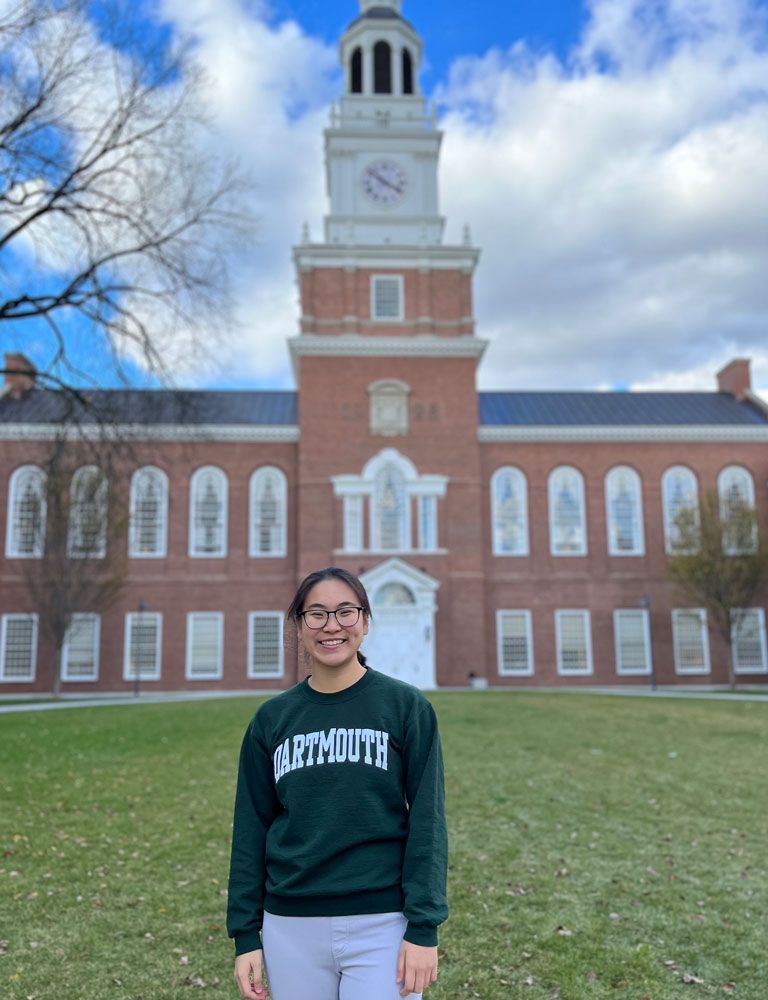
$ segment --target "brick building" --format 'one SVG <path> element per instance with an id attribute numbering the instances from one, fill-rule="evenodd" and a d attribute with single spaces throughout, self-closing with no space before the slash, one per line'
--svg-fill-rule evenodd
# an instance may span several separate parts
<path id="1" fill-rule="evenodd" d="M 281 618 L 300 577 L 332 562 L 361 575 L 373 600 L 374 620 L 365 648 L 374 666 L 424 687 L 466 684 L 471 674 L 500 685 L 687 683 L 724 683 L 727 654 L 700 609 L 686 607 L 666 580 L 666 554 L 675 547 L 675 514 L 707 490 L 756 506 L 767 530 L 768 409 L 751 391 L 748 360 L 736 359 L 717 375 L 717 390 L 709 393 L 477 392 L 476 368 L 488 345 L 475 334 L 471 284 L 479 253 L 467 235 L 461 245 L 445 245 L 436 187 L 441 134 L 418 89 L 421 41 L 394 0 L 361 0 L 361 11 L 340 40 L 346 90 L 325 134 L 329 210 L 322 242 L 304 241 L 293 250 L 302 303 L 298 334 L 289 340 L 297 390 L 240 392 L 112 391 L 90 393 L 94 412 L 106 409 L 132 443 L 132 469 L 98 493 L 106 506 L 120 494 L 131 518 L 122 540 L 131 571 L 119 601 L 101 616 L 83 606 L 74 623 L 61 662 L 64 692 L 131 690 L 138 673 L 143 690 L 272 688 L 291 685 L 304 671 Z M 44 454 L 64 419 L 60 395 L 35 386 L 35 371 L 25 358 L 13 354 L 0 403 L 0 520 L 7 528 L 0 570 L 0 690 L 11 694 L 50 690 L 55 666 L 23 579 L 23 560 L 45 558 Z M 739 679 L 768 683 L 764 599 L 745 618 L 736 644 Z M 88 514 L 83 500 L 71 525 L 73 558 Z M 86 466 L 73 477 L 72 494 L 98 472 Z"/>

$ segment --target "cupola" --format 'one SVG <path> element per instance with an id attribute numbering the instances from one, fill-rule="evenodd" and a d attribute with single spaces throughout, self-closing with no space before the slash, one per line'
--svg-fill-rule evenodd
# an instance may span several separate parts
<path id="1" fill-rule="evenodd" d="M 360 0 L 361 13 L 348 27 L 340 42 L 340 54 L 345 73 L 345 95 L 354 97 L 397 98 L 419 96 L 418 71 L 422 56 L 422 43 L 414 29 L 401 13 L 401 0 Z"/>

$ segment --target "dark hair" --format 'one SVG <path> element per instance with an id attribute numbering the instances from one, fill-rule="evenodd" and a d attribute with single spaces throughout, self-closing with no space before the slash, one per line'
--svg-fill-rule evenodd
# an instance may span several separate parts
<path id="1" fill-rule="evenodd" d="M 331 566 L 312 572 L 302 580 L 286 613 L 287 619 L 299 623 L 300 617 L 307 594 L 315 585 L 325 580 L 338 580 L 348 586 L 354 593 L 366 619 L 370 619 L 372 614 L 367 593 L 361 581 L 351 573 L 339 567 Z M 366 657 L 358 650 L 357 659 L 365 667 Z"/>

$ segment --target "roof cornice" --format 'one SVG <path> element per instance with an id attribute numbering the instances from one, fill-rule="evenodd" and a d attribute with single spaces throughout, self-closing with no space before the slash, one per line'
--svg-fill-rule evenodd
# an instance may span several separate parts
<path id="1" fill-rule="evenodd" d="M 197 425 L 135 424 L 93 425 L 82 424 L 66 428 L 64 435 L 68 441 L 109 439 L 138 441 L 142 440 L 196 442 L 214 441 L 221 442 L 295 442 L 299 440 L 299 428 L 294 425 L 258 425 L 236 424 L 226 425 L 204 424 Z M 58 439 L 62 433 L 62 424 L 50 423 L 2 423 L 0 427 L 0 441 L 44 441 Z"/>
<path id="2" fill-rule="evenodd" d="M 481 443 L 570 442 L 722 442 L 763 443 L 768 442 L 768 426 L 700 425 L 669 425 L 593 425 L 556 425 L 546 426 L 486 425 L 479 428 L 478 439 Z"/>

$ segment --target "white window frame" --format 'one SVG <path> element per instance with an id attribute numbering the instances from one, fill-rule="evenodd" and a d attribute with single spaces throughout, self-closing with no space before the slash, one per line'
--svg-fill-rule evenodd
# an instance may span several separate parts
<path id="1" fill-rule="evenodd" d="M 530 556 L 528 508 L 528 485 L 526 476 L 520 469 L 513 466 L 501 466 L 492 474 L 490 484 L 491 522 L 492 552 L 494 556 L 515 558 Z M 511 476 L 514 483 L 514 489 L 518 490 L 518 501 L 520 505 L 520 532 L 522 543 L 515 551 L 509 551 L 502 549 L 500 545 L 498 485 L 502 478 L 507 475 Z"/>
<path id="2" fill-rule="evenodd" d="M 651 676 L 653 672 L 653 655 L 650 630 L 650 618 L 648 609 L 628 608 L 614 609 L 613 617 L 616 675 L 621 676 Z M 645 659 L 646 665 L 642 668 L 629 668 L 623 666 L 620 641 L 621 633 L 620 621 L 623 615 L 641 616 Z"/>
<path id="3" fill-rule="evenodd" d="M 370 313 L 372 322 L 381 323 L 394 323 L 403 322 L 404 316 L 404 280 L 403 275 L 397 274 L 373 274 L 370 279 Z M 376 309 L 376 294 L 377 284 L 381 281 L 393 282 L 397 284 L 398 292 L 398 304 L 399 308 L 397 316 L 378 316 Z"/>
<path id="4" fill-rule="evenodd" d="M 705 676 L 710 674 L 711 667 L 709 637 L 706 608 L 684 608 L 682 609 L 672 609 L 673 650 L 674 654 L 675 674 L 683 676 Z M 679 626 L 678 621 L 680 617 L 685 615 L 694 615 L 698 617 L 700 625 L 700 634 L 702 638 L 702 646 L 704 666 L 700 668 L 683 667 L 680 662 Z"/>
<path id="5" fill-rule="evenodd" d="M 731 481 L 737 478 L 745 488 L 744 505 L 746 509 L 755 510 L 755 495 L 754 478 L 746 467 L 736 464 L 731 464 L 720 471 L 717 482 L 719 512 L 721 520 L 725 520 L 729 514 L 727 499 L 727 492 L 730 488 Z M 728 541 L 724 530 L 723 535 L 723 542 L 724 552 L 729 555 L 738 555 L 756 551 L 758 544 L 757 526 L 755 523 L 751 543 L 748 548 L 740 549 Z"/>
<path id="6" fill-rule="evenodd" d="M 437 497 L 433 495 L 417 496 L 418 543 L 419 551 L 424 552 L 434 552 L 438 550 L 437 522 Z"/>
<path id="7" fill-rule="evenodd" d="M 557 661 L 557 672 L 559 676 L 570 677 L 591 676 L 593 672 L 593 662 L 591 628 L 591 615 L 589 609 L 556 609 L 555 614 Z M 565 668 L 563 660 L 562 622 L 565 617 L 571 617 L 580 615 L 584 624 L 585 646 L 585 652 L 587 664 L 586 669 L 576 670 Z"/>
<path id="8" fill-rule="evenodd" d="M 737 629 L 733 621 L 731 627 L 731 634 L 734 664 L 734 672 L 741 675 L 762 675 L 768 673 L 768 652 L 766 643 L 765 610 L 761 607 L 743 609 L 743 614 L 753 615 L 757 616 L 761 656 L 761 666 L 740 666 L 738 659 L 738 642 Z"/>
<path id="9" fill-rule="evenodd" d="M 252 473 L 249 483 L 249 558 L 284 558 L 287 554 L 287 478 L 282 470 L 275 466 L 261 466 Z M 278 484 L 276 496 L 278 511 L 278 521 L 277 528 L 278 540 L 275 548 L 267 552 L 260 551 L 258 544 L 258 531 L 256 521 L 256 514 L 260 483 L 269 476 L 273 476 Z"/>
<path id="10" fill-rule="evenodd" d="M 198 611 L 199 612 L 187 612 L 186 627 L 185 679 L 189 681 L 197 681 L 220 680 L 223 676 L 224 617 L 224 612 Z M 202 618 L 210 619 L 216 621 L 216 664 L 212 671 L 204 674 L 192 672 L 192 668 L 194 631 L 196 620 Z"/>
<path id="11" fill-rule="evenodd" d="M 44 550 L 47 510 L 45 488 L 45 474 L 41 468 L 31 464 L 18 467 L 11 475 L 9 480 L 6 531 L 6 558 L 37 559 L 42 558 Z M 23 552 L 19 550 L 16 528 L 16 513 L 20 498 L 18 494 L 27 476 L 32 476 L 38 481 L 40 505 L 40 533 L 33 552 Z"/>
<path id="12" fill-rule="evenodd" d="M 364 550 L 363 496 L 358 495 L 343 496 L 343 549 L 348 552 L 360 552 Z"/>
<path id="13" fill-rule="evenodd" d="M 534 657 L 532 627 L 532 612 L 528 609 L 496 609 L 497 669 L 500 676 L 518 677 L 525 676 L 534 676 Z M 509 616 L 522 616 L 524 622 L 527 656 L 527 663 L 525 668 L 519 669 L 513 669 L 505 668 L 503 652 L 504 640 L 504 619 Z"/>
<path id="14" fill-rule="evenodd" d="M 674 474 L 682 472 L 693 487 L 694 509 L 698 520 L 699 502 L 699 490 L 698 477 L 689 467 L 679 464 L 668 468 L 662 473 L 661 484 L 662 507 L 665 551 L 668 555 L 684 554 L 688 551 L 674 545 L 673 542 L 676 530 L 674 522 L 679 511 L 672 513 L 669 496 L 669 484 Z"/>
<path id="15" fill-rule="evenodd" d="M 584 476 L 578 469 L 572 466 L 559 466 L 550 472 L 548 479 L 548 493 L 550 552 L 552 556 L 560 558 L 582 557 L 588 555 L 588 535 L 586 509 Z M 579 548 L 572 551 L 558 551 L 555 546 L 557 536 L 555 518 L 558 478 L 565 473 L 574 474 L 578 485 L 577 501 L 579 505 L 581 537 Z"/>
<path id="16" fill-rule="evenodd" d="M 250 611 L 248 615 L 247 672 L 248 679 L 272 679 L 284 677 L 284 645 L 282 638 L 283 613 L 279 611 Z M 256 672 L 252 671 L 255 631 L 255 623 L 257 618 L 273 618 L 278 620 L 278 664 L 277 669 L 267 672 Z"/>
<path id="17" fill-rule="evenodd" d="M 228 547 L 228 478 L 222 469 L 210 465 L 199 468 L 195 471 L 190 479 L 189 500 L 189 554 L 190 558 L 209 559 L 226 558 Z M 222 510 L 221 521 L 221 546 L 216 552 L 205 552 L 195 551 L 196 535 L 195 515 L 197 503 L 197 497 L 198 482 L 210 473 L 214 473 L 220 484 Z"/>
<path id="18" fill-rule="evenodd" d="M 86 465 L 76 470 L 72 477 L 70 488 L 70 502 L 67 547 L 67 555 L 73 559 L 104 559 L 106 554 L 108 520 L 109 492 L 108 481 L 102 470 L 94 465 Z M 75 547 L 75 538 L 82 531 L 77 522 L 78 508 L 76 498 L 78 480 L 94 473 L 99 477 L 100 483 L 98 490 L 98 502 L 103 504 L 102 518 L 97 548 L 88 552 L 78 552 Z"/>
<path id="19" fill-rule="evenodd" d="M 161 469 L 155 466 L 143 466 L 134 472 L 131 480 L 130 495 L 129 538 L 129 558 L 142 559 L 157 559 L 166 558 L 167 552 L 169 487 L 169 480 L 167 474 Z M 159 546 L 155 551 L 149 552 L 140 551 L 137 547 L 138 527 L 136 520 L 136 510 L 138 499 L 138 492 L 142 477 L 153 475 L 157 477 L 161 491 L 158 515 L 158 532 Z"/>
<path id="20" fill-rule="evenodd" d="M 143 673 L 139 674 L 139 683 L 160 681 L 162 668 L 162 646 L 163 616 L 161 612 L 142 611 L 144 612 L 127 612 L 125 618 L 124 655 L 123 668 L 123 680 L 131 682 L 136 682 L 136 674 L 132 672 L 130 659 L 131 645 L 131 633 L 134 619 L 145 618 L 154 618 L 157 624 L 155 647 L 155 671 L 151 674 Z"/>
<path id="21" fill-rule="evenodd" d="M 402 468 L 394 461 L 381 467 L 374 480 L 372 497 L 370 526 L 371 538 L 371 549 L 375 551 L 396 553 L 410 550 L 412 545 L 411 502 L 411 496 L 408 486 L 408 479 Z M 382 541 L 382 509 L 380 501 L 380 489 L 379 480 L 383 478 L 390 467 L 397 478 L 400 491 L 400 508 L 398 512 L 399 534 L 399 546 L 385 548 Z"/>
<path id="22" fill-rule="evenodd" d="M 99 678 L 100 644 L 100 629 L 101 619 L 100 615 L 93 613 L 76 613 L 72 615 L 70 627 L 67 631 L 61 653 L 61 675 L 62 681 L 77 683 L 90 683 L 97 682 Z M 92 673 L 87 676 L 70 674 L 69 665 L 69 649 L 72 626 L 78 621 L 89 620 L 93 622 L 93 643 L 92 647 L 93 667 Z"/>
<path id="23" fill-rule="evenodd" d="M 35 682 L 36 677 L 38 635 L 38 613 L 6 613 L 0 616 L 0 683 L 18 683 L 22 684 Z M 7 677 L 5 673 L 6 650 L 8 628 L 12 620 L 20 620 L 31 621 L 33 625 L 30 654 L 30 675 L 23 677 Z"/>
<path id="24" fill-rule="evenodd" d="M 609 470 L 605 478 L 605 500 L 608 553 L 612 556 L 619 557 L 636 557 L 645 555 L 644 525 L 641 477 L 635 469 L 627 465 L 619 465 Z M 629 550 L 620 550 L 615 543 L 615 532 L 616 521 L 614 511 L 614 498 L 613 494 L 614 484 L 623 476 L 627 476 L 631 485 L 633 509 L 633 548 Z"/>

